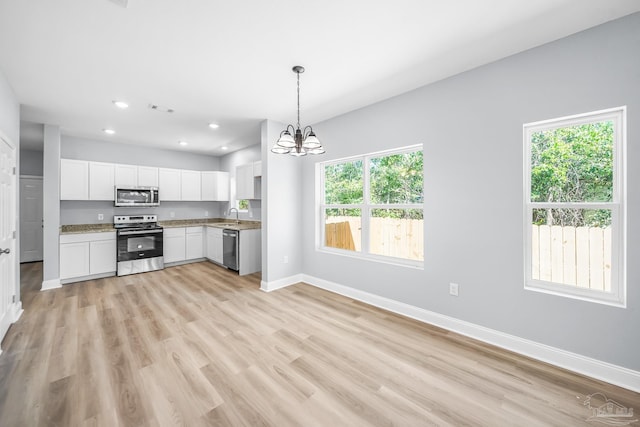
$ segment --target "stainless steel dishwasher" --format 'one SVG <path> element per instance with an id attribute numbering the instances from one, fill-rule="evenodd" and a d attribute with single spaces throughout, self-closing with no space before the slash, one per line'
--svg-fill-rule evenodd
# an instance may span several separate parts
<path id="1" fill-rule="evenodd" d="M 239 271 L 239 231 L 235 230 L 223 229 L 223 265 L 229 269 L 236 271 Z"/>

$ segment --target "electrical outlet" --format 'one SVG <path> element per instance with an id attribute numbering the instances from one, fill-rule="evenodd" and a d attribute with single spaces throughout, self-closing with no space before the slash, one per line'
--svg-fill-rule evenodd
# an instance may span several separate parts
<path id="1" fill-rule="evenodd" d="M 253 214 L 251 210 L 249 210 L 248 214 L 249 218 L 253 218 Z"/>
<path id="2" fill-rule="evenodd" d="M 100 213 L 99 215 L 98 213 L 98 220 L 102 221 L 103 219 L 104 221 L 104 215 Z"/>
<path id="3" fill-rule="evenodd" d="M 289 262 L 289 259 L 287 255 L 286 254 L 283 258 L 283 263 L 286 264 Z"/>
<path id="4" fill-rule="evenodd" d="M 450 295 L 457 296 L 459 295 L 459 285 L 456 283 L 450 283 L 449 286 L 449 291 Z"/>
<path id="5" fill-rule="evenodd" d="M 205 211 L 204 216 L 207 217 L 209 216 L 209 211 Z"/>
<path id="6" fill-rule="evenodd" d="M 173 218 L 175 217 L 175 212 L 170 212 L 170 217 Z"/>

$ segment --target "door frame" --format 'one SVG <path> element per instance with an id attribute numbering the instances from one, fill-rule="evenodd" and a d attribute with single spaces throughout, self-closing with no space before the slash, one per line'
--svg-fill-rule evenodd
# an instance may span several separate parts
<path id="1" fill-rule="evenodd" d="M 20 278 L 19 255 L 20 250 L 19 221 L 19 182 L 18 178 L 19 166 L 19 146 L 7 136 L 4 131 L 0 128 L 0 139 L 6 142 L 14 151 L 14 159 L 15 163 L 13 177 L 13 192 L 10 196 L 13 198 L 14 212 L 13 228 L 15 233 L 13 248 L 13 261 L 14 275 L 13 292 L 14 298 L 7 308 L 7 313 L 9 325 L 14 323 L 19 319 L 23 312 L 20 291 Z M 7 330 L 0 331 L 0 345 L 2 340 L 6 334 L 8 327 Z M 0 346 L 0 353 L 3 351 Z"/>

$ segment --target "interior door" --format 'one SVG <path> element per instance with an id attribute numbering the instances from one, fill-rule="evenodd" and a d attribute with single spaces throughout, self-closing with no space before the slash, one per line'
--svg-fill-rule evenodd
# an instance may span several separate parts
<path id="1" fill-rule="evenodd" d="M 15 166 L 15 148 L 0 136 L 0 340 L 4 337 L 10 325 L 14 320 L 11 308 L 16 291 L 15 258 L 15 233 L 16 191 Z"/>
<path id="2" fill-rule="evenodd" d="M 20 248 L 21 252 L 20 257 L 20 262 L 25 262 L 42 261 L 43 257 L 43 183 L 42 178 L 36 177 L 20 177 Z"/>

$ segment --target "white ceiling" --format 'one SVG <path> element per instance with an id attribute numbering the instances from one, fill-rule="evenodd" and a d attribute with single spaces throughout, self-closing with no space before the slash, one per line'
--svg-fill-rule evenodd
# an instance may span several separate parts
<path id="1" fill-rule="evenodd" d="M 287 123 L 296 122 L 296 82 L 291 67 L 299 63 L 308 69 L 301 77 L 301 124 L 315 123 L 561 37 L 640 10 L 639 0 L 359 0 L 129 0 L 126 9 L 113 0 L 0 0 L 0 68 L 13 88 L 22 107 L 21 113 L 23 121 L 61 125 L 62 134 L 217 155 L 225 154 L 219 148 L 225 144 L 231 151 L 260 142 L 259 124 L 265 117 Z M 173 114 L 151 111 L 147 106 L 151 103 L 175 109 Z M 111 100 L 126 100 L 131 108 L 118 111 Z M 112 127 L 118 133 L 108 137 L 101 130 Z M 219 130 L 208 129 L 208 122 L 220 123 Z M 183 148 L 177 145 L 182 138 L 190 144 Z M 331 141 L 322 141 L 330 151 Z"/>

